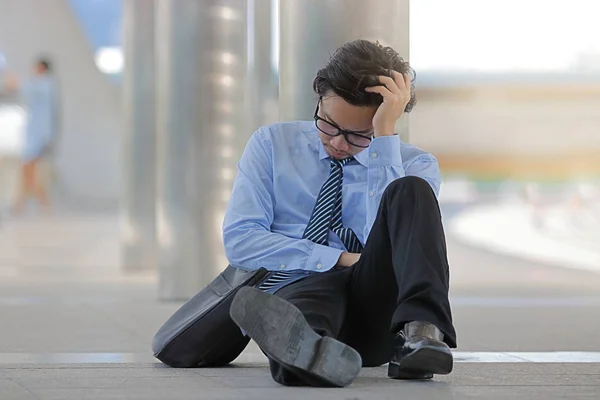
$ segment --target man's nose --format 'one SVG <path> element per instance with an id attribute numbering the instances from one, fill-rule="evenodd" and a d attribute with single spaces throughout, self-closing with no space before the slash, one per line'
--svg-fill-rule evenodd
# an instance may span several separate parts
<path id="1" fill-rule="evenodd" d="M 331 144 L 337 149 L 342 151 L 346 151 L 349 149 L 349 145 L 344 136 L 340 134 L 341 135 L 336 136 L 331 140 Z"/>

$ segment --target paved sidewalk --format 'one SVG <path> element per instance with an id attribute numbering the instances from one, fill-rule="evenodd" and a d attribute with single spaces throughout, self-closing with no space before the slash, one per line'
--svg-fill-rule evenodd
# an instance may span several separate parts
<path id="1" fill-rule="evenodd" d="M 16 364 L 0 369 L 0 392 L 3 400 L 94 400 L 121 399 L 125 400 L 204 399 L 331 399 L 349 400 L 368 399 L 475 399 L 504 400 L 509 398 L 528 399 L 598 399 L 600 395 L 600 364 L 589 365 L 585 364 L 458 364 L 451 375 L 438 378 L 433 381 L 415 382 L 390 380 L 385 375 L 387 371 L 384 367 L 365 369 L 350 387 L 338 389 L 303 388 L 289 388 L 280 386 L 272 381 L 264 364 L 238 364 L 230 368 L 173 370 L 153 363 L 128 364 L 57 364 L 43 367 L 29 364 Z"/>
<path id="2" fill-rule="evenodd" d="M 560 399 L 600 399 L 600 275 L 580 270 L 553 267 L 501 256 L 464 246 L 450 231 L 448 241 L 452 283 L 451 298 L 459 342 L 454 373 L 428 382 L 404 382 L 387 379 L 385 367 L 365 369 L 352 386 L 342 389 L 285 388 L 271 381 L 264 357 L 255 346 L 250 346 L 232 367 L 219 369 L 170 369 L 153 360 L 149 345 L 156 330 L 182 303 L 157 302 L 156 273 L 122 274 L 118 268 L 118 217 L 114 214 L 88 214 L 67 213 L 48 217 L 30 217 L 8 221 L 0 230 L 0 400 L 217 399 L 447 399 Z M 448 221 L 453 221 L 452 213 L 447 213 Z"/>

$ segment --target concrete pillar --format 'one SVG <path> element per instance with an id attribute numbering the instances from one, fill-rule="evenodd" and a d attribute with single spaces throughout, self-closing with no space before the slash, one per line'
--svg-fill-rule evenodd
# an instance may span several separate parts
<path id="1" fill-rule="evenodd" d="M 237 161 L 249 135 L 245 98 L 247 65 L 246 56 L 246 0 L 157 0 L 157 90 L 158 166 L 157 231 L 159 257 L 159 298 L 166 300 L 188 299 L 213 279 L 227 265 L 222 242 L 222 219 L 229 198 Z"/>
<path id="2" fill-rule="evenodd" d="M 155 172 L 156 162 L 155 86 L 154 13 L 154 2 L 146 0 L 126 0 L 123 5 L 124 45 L 125 66 L 123 84 L 124 129 L 123 184 L 121 213 L 122 221 L 122 265 L 125 270 L 156 269 L 156 239 L 155 218 L 156 176 Z"/>
<path id="3" fill-rule="evenodd" d="M 279 86 L 277 48 L 278 44 L 275 39 L 278 34 L 278 27 L 277 22 L 279 18 L 277 7 L 279 0 L 247 0 L 247 54 L 248 58 L 247 89 L 248 97 L 247 108 L 250 127 L 254 130 L 263 125 L 278 121 L 279 117 L 278 90 Z"/>
<path id="4" fill-rule="evenodd" d="M 331 53 L 338 47 L 349 41 L 360 39 L 378 40 L 382 44 L 392 46 L 407 61 L 409 56 L 409 0 L 282 0 L 280 7 L 280 53 L 279 82 L 280 118 L 283 120 L 308 119 L 312 118 L 317 98 L 312 89 L 312 82 L 316 73 L 327 61 Z M 397 129 L 401 132 L 404 139 L 408 139 L 407 119 L 403 118 L 398 124 Z"/>

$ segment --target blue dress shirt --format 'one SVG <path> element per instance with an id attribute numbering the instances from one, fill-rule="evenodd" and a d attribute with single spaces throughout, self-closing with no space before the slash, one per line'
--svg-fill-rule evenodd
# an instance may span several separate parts
<path id="1" fill-rule="evenodd" d="M 335 266 L 342 252 L 346 251 L 339 237 L 330 230 L 327 247 L 302 238 L 320 190 L 328 175 L 330 166 L 328 156 L 319 138 L 319 132 L 312 121 L 297 121 L 275 124 L 262 127 L 252 135 L 238 164 L 238 171 L 223 223 L 223 236 L 226 256 L 232 265 L 247 270 L 253 270 L 263 267 L 271 271 L 292 271 L 296 274 L 308 274 L 327 271 Z M 437 196 L 441 180 L 437 160 L 430 154 L 400 140 L 398 135 L 374 138 L 370 147 L 357 154 L 354 161 L 345 166 L 342 190 L 342 226 L 351 228 L 364 246 L 374 221 L 384 190 L 393 181 L 407 175 L 419 176 L 429 182 Z"/>
<path id="2" fill-rule="evenodd" d="M 28 118 L 25 133 L 25 137 L 23 151 L 23 157 L 25 162 L 30 161 L 42 156 L 52 143 L 57 133 L 59 115 L 58 106 L 58 88 L 57 81 L 51 75 L 47 75 L 35 77 L 24 86 L 23 91 L 28 110 Z"/>

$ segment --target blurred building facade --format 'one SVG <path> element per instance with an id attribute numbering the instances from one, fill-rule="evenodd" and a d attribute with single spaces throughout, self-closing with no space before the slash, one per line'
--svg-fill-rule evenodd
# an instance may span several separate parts
<path id="1" fill-rule="evenodd" d="M 333 50 L 346 41 L 358 38 L 376 39 L 393 46 L 416 67 L 418 106 L 397 128 L 413 143 L 437 155 L 444 174 L 466 175 L 474 179 L 568 180 L 600 177 L 600 71 L 597 50 L 581 51 L 569 67 L 551 65 L 550 48 L 543 35 L 528 37 L 498 29 L 491 34 L 484 27 L 495 13 L 507 12 L 499 0 L 487 9 L 478 1 L 460 0 L 455 3 L 479 13 L 474 21 L 448 18 L 453 8 L 441 0 L 414 1 L 409 12 L 408 0 L 205 0 L 176 0 L 136 1 L 137 6 L 147 11 L 156 5 L 155 36 L 129 41 L 114 37 L 114 26 L 136 26 L 135 9 L 125 14 L 112 12 L 110 40 L 98 40 L 81 17 L 93 15 L 85 1 L 1 0 L 0 27 L 0 53 L 4 55 L 3 67 L 25 79 L 36 56 L 47 53 L 54 61 L 62 87 L 63 126 L 56 162 L 63 200 L 81 203 L 122 205 L 124 243 L 135 248 L 136 231 L 156 228 L 157 244 L 144 240 L 123 263 L 134 266 L 150 246 L 158 246 L 158 254 L 137 263 L 160 268 L 177 281 L 164 287 L 165 298 L 189 295 L 223 267 L 225 262 L 220 246 L 220 224 L 237 161 L 250 134 L 261 124 L 292 118 L 309 118 L 313 108 L 312 76 Z M 537 18 L 540 10 L 529 7 L 516 19 L 524 28 L 538 22 L 542 30 L 552 26 Z M 154 47 L 156 55 L 146 53 L 143 61 L 122 56 L 124 45 Z M 156 111 L 146 111 L 157 126 L 155 132 L 137 106 L 155 92 Z M 157 91 L 144 89 L 149 79 L 136 71 L 148 73 L 152 66 Z M 145 155 L 134 154 L 146 139 L 158 146 Z M 207 274 L 194 274 L 192 270 L 204 260 L 209 264 Z M 519 47 L 520 40 L 535 50 L 536 58 Z M 569 40 L 588 40 L 583 29 Z M 156 186 L 144 184 L 139 177 L 151 177 Z M 123 7 L 122 1 L 112 0 L 109 8 Z M 123 58 L 130 73 L 121 76 Z M 555 42 L 563 52 L 571 44 Z M 155 207 L 140 207 L 149 202 Z"/>
<path id="2" fill-rule="evenodd" d="M 464 174 L 480 178 L 546 180 L 563 180 L 598 177 L 600 173 L 600 75 L 569 73 L 551 74 L 513 74 L 506 76 L 476 73 L 470 75 L 450 76 L 442 81 L 438 76 L 437 83 L 421 82 L 418 88 L 419 104 L 411 116 L 412 142 L 433 152 L 438 158 L 445 173 Z"/>
<path id="3" fill-rule="evenodd" d="M 461 19 L 451 33 L 435 14 L 425 14 L 428 6 L 448 13 L 448 6 L 437 0 L 424 0 L 411 8 L 411 30 L 419 103 L 410 117 L 411 141 L 435 153 L 447 172 L 489 172 L 500 177 L 504 174 L 553 174 L 559 177 L 595 174 L 598 169 L 596 159 L 600 146 L 598 107 L 600 100 L 600 51 L 593 48 L 581 51 L 575 55 L 570 69 L 556 72 L 530 70 L 487 73 L 476 65 L 468 69 L 475 55 L 465 58 L 464 54 L 481 52 L 481 58 L 492 55 L 491 49 L 469 48 L 469 44 L 449 43 L 471 27 Z M 61 0 L 40 3 L 34 0 L 3 0 L 3 10 L 0 16 L 0 51 L 3 55 L 3 68 L 25 78 L 35 57 L 47 53 L 55 62 L 62 86 L 63 114 L 63 134 L 56 162 L 64 193 L 79 200 L 117 202 L 121 195 L 123 118 L 120 96 L 122 57 L 116 56 L 111 66 L 101 59 L 102 51 L 119 52 L 122 45 L 122 0 L 89 3 L 78 0 Z M 294 71 L 288 64 L 306 62 L 310 53 L 305 53 L 303 61 L 291 53 L 300 43 L 272 36 L 267 40 L 272 49 L 257 56 L 279 70 L 279 46 L 283 51 L 283 72 Z M 278 23 L 279 15 L 297 11 L 299 3 L 281 0 L 285 7 L 278 6 L 279 1 L 267 0 L 268 8 L 278 15 L 258 24 L 262 35 L 269 35 L 271 25 Z M 344 36 L 339 30 L 346 27 L 349 35 L 383 37 L 384 31 L 367 34 L 351 24 L 343 24 L 327 33 L 327 37 Z M 470 23 L 473 29 L 482 29 L 490 14 L 475 2 L 459 0 L 479 14 L 480 20 Z M 578 0 L 580 5 L 564 12 L 574 20 L 594 11 L 596 6 Z M 583 22 L 580 35 L 570 30 L 571 47 L 578 47 L 573 38 L 585 41 L 594 31 Z M 471 45 L 487 42 L 493 48 L 501 43 L 487 29 Z M 263 113 L 270 120 L 277 120 L 277 102 L 251 113 Z M 313 11 L 343 9 L 343 3 L 331 1 L 316 5 Z M 374 3 L 365 9 L 385 10 L 387 6 Z M 504 50 L 516 40 L 514 33 L 505 40 Z M 540 52 L 548 47 L 541 36 L 537 39 Z M 535 14 L 536 10 L 528 6 L 524 11 L 524 18 Z M 504 9 L 494 2 L 488 6 L 495 13 Z M 456 47 L 456 57 L 441 47 Z M 253 128 L 237 133 L 247 138 Z M 544 54 L 528 57 L 543 62 Z M 553 14 L 554 6 L 547 9 L 549 19 Z M 524 44 L 536 39 L 521 37 Z M 283 99 L 291 98 L 283 87 Z M 460 72 L 461 56 L 466 69 Z M 543 27 L 545 18 L 534 23 Z M 295 25 L 283 25 L 284 32 Z M 480 62 L 490 67 L 494 61 Z"/>

